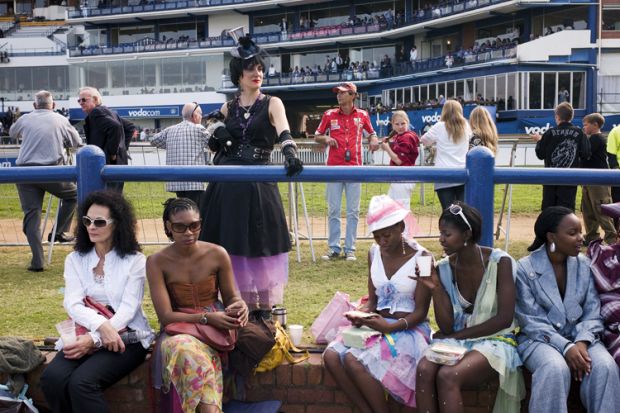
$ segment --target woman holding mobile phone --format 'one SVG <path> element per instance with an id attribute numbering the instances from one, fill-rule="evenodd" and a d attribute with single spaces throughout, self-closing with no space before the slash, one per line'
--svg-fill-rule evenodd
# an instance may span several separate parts
<path id="1" fill-rule="evenodd" d="M 385 390 L 396 400 L 408 406 L 415 407 L 415 376 L 413 372 L 427 345 L 430 333 L 427 317 L 430 300 L 429 292 L 423 285 L 420 289 L 417 282 L 408 277 L 417 272 L 417 261 L 420 256 L 429 254 L 427 250 L 414 241 L 406 238 L 405 234 L 407 221 L 413 221 L 412 213 L 386 195 L 372 197 L 367 218 L 369 230 L 373 234 L 375 241 L 368 254 L 369 275 L 368 280 L 368 303 L 362 311 L 375 314 L 367 317 L 349 316 L 355 326 L 366 326 L 383 334 L 376 340 L 367 342 L 366 347 L 362 349 L 345 346 L 341 337 L 330 343 L 323 355 L 324 364 L 339 385 L 359 410 L 365 413 L 388 413 L 388 405 L 385 396 Z"/>

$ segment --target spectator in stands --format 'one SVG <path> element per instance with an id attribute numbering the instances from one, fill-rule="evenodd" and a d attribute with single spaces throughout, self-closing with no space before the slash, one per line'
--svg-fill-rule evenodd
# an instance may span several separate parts
<path id="1" fill-rule="evenodd" d="M 184 105 L 182 111 L 183 121 L 167 128 L 155 135 L 151 141 L 151 145 L 166 150 L 166 165 L 205 165 L 205 150 L 207 146 L 208 138 L 206 130 L 202 124 L 202 109 L 198 103 L 192 102 Z M 190 198 L 196 205 L 200 206 L 205 187 L 204 182 L 168 182 L 165 189 L 170 192 L 175 192 L 177 197 Z"/>
<path id="2" fill-rule="evenodd" d="M 409 59 L 412 69 L 415 70 L 416 68 L 416 62 L 418 58 L 418 54 L 416 45 L 413 45 L 410 51 L 409 55 Z"/>
<path id="3" fill-rule="evenodd" d="M 161 326 L 165 327 L 171 323 L 180 322 L 196 324 L 207 324 L 220 329 L 239 329 L 248 322 L 248 308 L 236 288 L 231 260 L 224 248 L 215 244 L 198 241 L 198 234 L 201 228 L 201 219 L 197 205 L 187 198 L 170 198 L 164 204 L 163 220 L 165 233 L 173 243 L 148 258 L 146 268 L 152 301 Z M 162 372 L 153 378 L 156 389 L 163 386 L 165 393 L 172 391 L 179 396 L 183 412 L 222 412 L 223 370 L 219 352 L 194 336 L 187 334 L 168 335 L 162 334 L 155 355 L 156 372 Z M 202 312 L 190 314 L 179 310 L 183 308 L 200 308 Z"/>
<path id="4" fill-rule="evenodd" d="M 128 164 L 127 151 L 125 144 L 125 131 L 123 122 L 120 116 L 102 104 L 102 98 L 99 92 L 95 87 L 80 87 L 78 102 L 83 111 L 86 113 L 84 128 L 87 144 L 99 146 L 104 152 L 106 160 L 106 164 L 119 165 L 124 165 Z M 123 182 L 108 182 L 105 187 L 122 192 L 124 184 Z"/>
<path id="5" fill-rule="evenodd" d="M 477 209 L 458 202 L 445 209 L 439 219 L 440 242 L 447 256 L 431 269 L 431 277 L 415 278 L 431 291 L 435 317 L 440 330 L 433 335 L 433 342 L 462 347 L 467 350 L 463 358 L 453 366 L 437 364 L 424 357 L 418 365 L 416 372 L 416 391 L 417 409 L 421 412 L 463 412 L 464 408 L 461 390 L 465 386 L 477 386 L 492 379 L 499 378 L 500 385 L 496 395 L 494 412 L 520 412 L 520 402 L 525 395 L 525 388 L 520 368 L 522 364 L 518 354 L 515 339 L 515 301 L 516 297 L 515 282 L 516 263 L 505 251 L 477 245 L 481 236 L 482 218 Z"/>
<path id="6" fill-rule="evenodd" d="M 18 119 L 11 127 L 9 131 L 10 137 L 16 141 L 21 140 L 21 145 L 16 162 L 16 166 L 52 166 L 65 164 L 65 148 L 77 148 L 81 142 L 78 133 L 65 117 L 54 112 L 55 104 L 52 94 L 48 91 L 42 90 L 35 95 L 34 110 Z M 52 182 L 48 183 L 24 183 L 16 185 L 22 209 L 24 213 L 23 230 L 27 238 L 32 254 L 32 258 L 28 271 L 40 272 L 44 270 L 44 254 L 42 245 L 40 228 L 43 198 L 47 192 L 61 199 L 56 227 L 55 242 L 69 242 L 73 240 L 72 236 L 64 233 L 69 230 L 77 201 L 77 188 L 73 182 Z M 51 241 L 52 233 L 47 238 Z"/>
<path id="7" fill-rule="evenodd" d="M 64 273 L 65 282 L 64 297 L 64 306 L 70 318 L 85 328 L 86 333 L 78 336 L 76 341 L 71 343 L 60 340 L 56 343 L 58 352 L 41 377 L 41 387 L 48 403 L 54 413 L 107 412 L 108 408 L 104 395 L 104 391 L 144 362 L 154 336 L 142 309 L 145 277 L 145 260 L 136 237 L 136 219 L 131 204 L 118 192 L 108 190 L 92 192 L 80 206 L 81 223 L 78 227 L 74 251 L 66 257 Z M 114 314 L 108 319 L 87 304 L 87 298 L 110 310 Z"/>
<path id="8" fill-rule="evenodd" d="M 534 227 L 536 238 L 528 250 L 531 254 L 519 260 L 517 272 L 517 296 L 516 313 L 520 328 L 517 339 L 519 352 L 524 364 L 532 373 L 531 397 L 529 403 L 529 412 L 566 412 L 568 395 L 572 380 L 578 382 L 581 399 L 588 412 L 601 412 L 616 411 L 620 403 L 620 382 L 618 374 L 618 367 L 599 339 L 603 329 L 599 296 L 596 291 L 589 260 L 579 253 L 584 241 L 580 220 L 571 209 L 561 206 L 554 206 L 544 209 L 536 220 Z"/>
<path id="9" fill-rule="evenodd" d="M 602 334 L 602 341 L 620 368 L 620 313 L 617 309 L 617 305 L 620 300 L 620 289 L 617 282 L 620 271 L 620 261 L 616 258 L 620 256 L 620 214 L 620 203 L 601 205 L 601 212 L 613 220 L 619 222 L 616 227 L 618 242 L 612 245 L 604 245 L 600 239 L 591 243 L 588 248 L 588 256 L 591 260 L 591 266 L 595 284 L 601 301 L 601 315 L 603 319 L 604 326 L 604 330 Z"/>
<path id="10" fill-rule="evenodd" d="M 291 248 L 290 238 L 278 186 L 268 182 L 211 182 L 207 189 L 201 211 L 203 221 L 200 239 L 223 246 L 231 257 L 235 278 L 243 299 L 251 308 L 269 312 L 273 305 L 283 303 L 284 288 L 288 280 L 288 253 Z M 239 93 L 231 100 L 223 104 L 215 122 L 208 126 L 209 148 L 216 153 L 214 160 L 215 165 L 235 165 L 241 168 L 245 165 L 269 165 L 274 144 L 279 143 L 284 157 L 284 169 L 289 177 L 302 172 L 303 166 L 297 155 L 297 147 L 292 138 L 284 106 L 281 100 L 261 93 L 265 64 L 259 47 L 247 36 L 239 38 L 239 44 L 230 52 L 233 56 L 229 65 L 232 82 L 239 88 Z"/>
<path id="11" fill-rule="evenodd" d="M 414 166 L 419 153 L 419 139 L 415 132 L 411 131 L 409 118 L 406 112 L 401 110 L 397 110 L 392 113 L 391 124 L 393 129 L 391 134 L 381 142 L 381 147 L 388 155 L 390 159 L 390 166 Z M 404 182 L 402 183 L 391 183 L 388 193 L 388 196 L 396 201 L 406 209 L 410 209 L 410 202 L 411 194 L 415 186 L 414 182 Z"/>
<path id="12" fill-rule="evenodd" d="M 470 151 L 473 147 L 480 146 L 488 147 L 495 156 L 497 154 L 498 144 L 498 135 L 496 125 L 487 109 L 482 106 L 476 106 L 472 111 L 470 115 L 469 122 L 472 133 L 469 143 L 469 147 Z"/>
<path id="13" fill-rule="evenodd" d="M 442 108 L 441 120 L 431 127 L 421 138 L 422 143 L 426 146 L 436 145 L 435 166 L 440 167 L 446 167 L 461 168 L 465 167 L 465 159 L 469 145 L 469 140 L 472 134 L 468 123 L 463 114 L 463 110 L 461 104 L 454 100 L 448 100 Z M 444 210 L 456 200 L 460 201 L 464 200 L 464 185 L 460 184 L 442 183 L 435 183 L 435 190 L 442 206 Z"/>
<path id="14" fill-rule="evenodd" d="M 378 149 L 379 143 L 367 112 L 355 107 L 355 100 L 358 96 L 356 84 L 345 82 L 331 90 L 337 94 L 339 107 L 325 112 L 315 133 L 315 141 L 326 146 L 327 150 L 327 166 L 361 166 L 363 162 L 363 132 L 367 133 L 371 151 Z M 346 260 L 356 261 L 355 248 L 361 191 L 361 183 L 329 182 L 326 186 L 326 195 L 328 206 L 328 252 L 321 258 L 327 260 L 339 258 L 341 254 L 340 240 L 341 226 L 341 200 L 344 191 L 346 199 L 346 231 L 344 247 L 344 256 Z"/>
<path id="15" fill-rule="evenodd" d="M 620 124 L 611 130 L 607 137 L 607 149 L 608 162 L 610 169 L 617 170 L 620 168 L 619 162 L 620 158 Z M 615 186 L 611 188 L 612 201 L 615 203 L 620 201 L 620 186 Z"/>
<path id="16" fill-rule="evenodd" d="M 558 104 L 565 102 L 569 102 L 570 100 L 570 96 L 568 90 L 563 86 L 561 86 L 559 91 L 558 94 Z"/>
<path id="17" fill-rule="evenodd" d="M 531 137 L 537 142 L 535 151 L 538 158 L 544 160 L 545 168 L 578 168 L 583 161 L 589 159 L 591 155 L 590 145 L 585 135 L 581 129 L 571 124 L 573 117 L 573 108 L 568 102 L 563 102 L 555 108 L 555 119 L 557 126 L 546 131 L 543 135 L 533 133 Z M 543 185 L 543 196 L 541 208 L 544 212 L 547 207 L 557 205 L 566 207 L 574 211 L 577 186 L 555 185 Z"/>
<path id="18" fill-rule="evenodd" d="M 368 318 L 349 316 L 351 321 L 357 326 L 367 326 L 386 335 L 363 349 L 347 347 L 341 338 L 330 343 L 323 355 L 325 367 L 360 412 L 367 413 L 373 412 L 378 413 L 387 412 L 389 408 L 385 391 L 401 403 L 411 407 L 415 407 L 415 382 L 411 376 L 422 357 L 430 336 L 430 328 L 426 319 L 431 296 L 423 284 L 409 278 L 409 275 L 418 273 L 417 258 L 422 255 L 431 255 L 427 250 L 412 239 L 406 230 L 406 221 L 413 221 L 412 213 L 384 194 L 371 198 L 367 217 L 368 227 L 375 240 L 369 251 L 368 301 L 363 311 L 377 314 Z M 389 334 L 393 354 L 384 354 L 383 345 Z"/>
<path id="19" fill-rule="evenodd" d="M 604 241 L 609 245 L 615 244 L 617 235 L 613 220 L 606 215 L 602 214 L 601 209 L 601 204 L 608 204 L 612 203 L 610 188 L 609 186 L 599 185 L 583 185 L 582 192 L 581 208 L 586 231 L 585 238 L 585 245 L 589 245 L 591 242 L 599 239 L 599 226 L 604 232 Z M 594 113 L 585 116 L 583 119 L 583 130 L 588 139 L 591 150 L 591 158 L 582 161 L 581 167 L 593 169 L 609 169 L 606 150 L 607 142 L 605 138 L 601 133 L 601 129 L 605 122 L 604 117 L 598 113 Z"/>

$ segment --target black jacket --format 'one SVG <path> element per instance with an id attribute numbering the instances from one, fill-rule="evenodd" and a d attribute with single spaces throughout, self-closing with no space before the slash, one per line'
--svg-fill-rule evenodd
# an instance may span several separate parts
<path id="1" fill-rule="evenodd" d="M 98 146 L 105 152 L 106 164 L 112 164 L 127 165 L 127 151 L 125 145 L 125 135 L 122 120 L 118 115 L 105 106 L 99 105 L 92 110 L 85 119 L 84 129 L 86 137 L 87 144 Z M 112 160 L 113 155 L 116 159 Z"/>
<path id="2" fill-rule="evenodd" d="M 537 143 L 535 151 L 538 158 L 544 161 L 545 167 L 560 168 L 575 168 L 580 167 L 581 163 L 591 157 L 591 150 L 589 142 L 586 136 L 580 128 L 574 126 L 569 122 L 562 122 L 557 127 L 551 128 L 544 133 L 541 140 Z"/>

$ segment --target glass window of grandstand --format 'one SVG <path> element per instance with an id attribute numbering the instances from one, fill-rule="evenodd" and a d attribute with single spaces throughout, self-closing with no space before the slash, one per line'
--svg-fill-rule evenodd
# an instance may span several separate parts
<path id="1" fill-rule="evenodd" d="M 403 23 L 404 19 L 400 16 L 404 16 L 405 4 L 405 0 L 397 0 L 395 1 L 381 1 L 358 4 L 355 7 L 355 15 L 353 21 L 354 26 L 359 26 L 372 24 L 387 25 L 391 24 L 397 26 Z M 392 12 L 392 16 L 387 16 L 390 11 Z M 391 18 L 392 19 L 391 23 L 386 20 Z"/>
<path id="2" fill-rule="evenodd" d="M 66 98 L 68 91 L 66 84 L 68 77 L 68 71 L 66 66 L 61 66 L 57 67 L 26 67 L 12 68 L 8 67 L 0 69 L 0 95 L 8 100 L 25 101 L 32 101 L 34 94 L 38 91 L 42 89 L 50 90 L 58 100 Z"/>
<path id="3" fill-rule="evenodd" d="M 284 14 L 266 15 L 259 15 L 254 17 L 253 22 L 253 33 L 256 34 L 279 33 L 283 30 L 282 23 L 283 17 L 287 23 L 286 32 L 292 31 L 293 14 Z"/>
<path id="4" fill-rule="evenodd" d="M 350 16 L 349 14 L 350 8 L 347 6 L 343 7 L 334 7 L 310 11 L 301 13 L 299 27 L 301 28 L 303 22 L 303 27 L 306 28 L 310 25 L 310 20 L 315 27 L 337 26 L 346 24 L 348 21 Z"/>
<path id="5" fill-rule="evenodd" d="M 111 28 L 110 33 L 111 39 L 110 37 L 111 45 L 114 46 L 131 45 L 148 38 L 153 40 L 154 26 L 150 25 L 146 26 L 132 26 L 115 28 Z"/>
<path id="6" fill-rule="evenodd" d="M 570 29 L 581 30 L 587 29 L 587 20 L 588 13 L 587 6 L 569 7 L 563 7 L 559 10 L 549 9 L 543 9 L 541 14 L 533 17 L 532 22 L 532 34 L 533 38 L 544 36 Z"/>
<path id="7" fill-rule="evenodd" d="M 616 31 L 620 31 L 620 9 L 616 9 L 612 10 L 602 10 L 602 30 Z"/>
<path id="8" fill-rule="evenodd" d="M 171 23 L 161 24 L 159 27 L 159 40 L 163 42 L 173 42 L 177 43 L 182 42 L 197 41 L 198 39 L 197 33 L 201 34 L 204 33 L 204 27 L 201 32 L 199 26 L 203 23 L 193 22 L 186 22 L 184 23 Z"/>

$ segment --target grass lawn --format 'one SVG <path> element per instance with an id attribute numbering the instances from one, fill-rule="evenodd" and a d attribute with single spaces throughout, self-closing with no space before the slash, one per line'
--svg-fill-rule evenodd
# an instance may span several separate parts
<path id="1" fill-rule="evenodd" d="M 64 284 L 62 276 L 65 255 L 71 251 L 70 247 L 62 246 L 55 249 L 52 265 L 44 273 L 31 273 L 26 270 L 30 257 L 28 247 L 5 247 L 0 250 L 2 264 L 0 268 L 0 315 L 0 336 L 19 336 L 34 339 L 41 339 L 47 336 L 58 336 L 53 325 L 67 317 L 62 306 Z M 352 301 L 367 293 L 367 264 L 365 255 L 370 245 L 370 241 L 359 241 L 358 246 L 358 261 L 354 262 L 336 261 L 312 263 L 307 242 L 302 244 L 302 262 L 297 264 L 294 250 L 290 255 L 290 279 L 286 291 L 284 304 L 288 311 L 288 323 L 299 323 L 305 326 L 304 334 L 306 342 L 310 340 L 309 327 L 337 290 L 350 294 Z M 152 327 L 157 328 L 156 317 L 147 288 L 144 301 L 144 308 Z M 513 241 L 509 252 L 517 259 L 525 254 L 527 242 Z M 436 240 L 426 240 L 422 243 L 436 255 L 442 251 Z M 144 251 L 147 255 L 156 251 L 161 247 L 147 246 Z M 323 251 L 326 247 L 324 242 L 316 242 L 316 251 Z M 435 326 L 431 310 L 430 319 Z"/>

